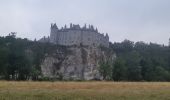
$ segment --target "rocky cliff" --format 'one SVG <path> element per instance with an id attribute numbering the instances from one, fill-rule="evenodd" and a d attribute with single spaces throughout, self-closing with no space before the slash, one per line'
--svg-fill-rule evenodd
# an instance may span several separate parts
<path id="1" fill-rule="evenodd" d="M 54 50 L 54 52 L 46 54 L 41 64 L 41 68 L 43 76 L 45 77 L 68 80 L 89 80 L 98 79 L 102 79 L 102 78 L 99 72 L 99 63 L 102 61 L 109 61 L 113 62 L 113 61 L 115 58 L 116 57 L 114 53 L 109 51 L 107 48 L 92 47 L 84 46 L 73 46 L 69 47 L 66 47 L 64 51 L 62 49 L 58 49 Z"/>

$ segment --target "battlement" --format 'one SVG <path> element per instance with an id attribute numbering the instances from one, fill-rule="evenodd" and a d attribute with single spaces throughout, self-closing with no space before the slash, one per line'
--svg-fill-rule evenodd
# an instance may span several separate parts
<path id="1" fill-rule="evenodd" d="M 76 25 L 71 23 L 69 27 L 68 28 L 66 24 L 65 26 L 59 29 L 55 23 L 51 24 L 51 25 L 50 42 L 56 44 L 69 46 L 72 45 L 81 45 L 79 44 L 90 46 L 99 46 L 99 45 L 107 47 L 109 46 L 109 37 L 107 33 L 106 34 L 106 35 L 99 33 L 97 28 L 93 28 L 95 27 L 92 25 L 88 25 L 88 28 L 86 24 L 82 27 L 81 28 L 79 24 Z"/>
<path id="2" fill-rule="evenodd" d="M 60 30 L 57 26 L 56 23 L 52 23 L 51 25 L 51 29 L 55 29 L 59 31 L 63 31 L 72 30 L 76 30 L 89 31 L 93 31 L 98 32 L 98 30 L 96 27 L 95 30 L 93 25 L 88 25 L 88 28 L 86 24 L 82 27 L 81 28 L 79 24 L 72 24 L 72 22 L 68 28 L 66 24 L 65 26 L 60 28 Z"/>

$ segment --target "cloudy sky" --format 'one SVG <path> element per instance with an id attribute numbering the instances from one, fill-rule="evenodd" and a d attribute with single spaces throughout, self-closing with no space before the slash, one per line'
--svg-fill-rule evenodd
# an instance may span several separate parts
<path id="1" fill-rule="evenodd" d="M 102 33 L 108 33 L 110 37 L 110 41 L 117 42 L 121 41 L 125 39 L 129 39 L 133 41 L 141 41 L 158 43 L 163 44 L 167 44 L 170 36 L 170 0 L 0 0 L 0 35 L 5 36 L 11 32 L 17 32 L 17 36 L 20 37 L 32 39 L 36 38 L 38 39 L 41 37 L 50 35 L 50 24 L 55 22 L 59 27 L 64 26 L 65 24 L 69 25 L 69 23 L 80 24 L 82 27 L 85 23 L 88 24 L 92 24 L 96 27 L 98 27 L 98 30 Z"/>

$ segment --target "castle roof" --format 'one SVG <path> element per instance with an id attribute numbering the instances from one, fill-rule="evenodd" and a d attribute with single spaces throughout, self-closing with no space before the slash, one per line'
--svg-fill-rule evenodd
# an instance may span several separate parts
<path id="1" fill-rule="evenodd" d="M 89 31 L 93 31 L 98 32 L 98 30 L 96 27 L 95 29 L 93 25 L 89 25 L 88 28 L 86 24 L 85 23 L 83 27 L 82 27 L 78 24 L 74 24 L 70 23 L 70 27 L 68 28 L 66 24 L 64 27 L 60 27 L 62 28 L 58 30 L 61 31 L 65 31 L 70 29 L 73 30 L 80 30 Z M 58 29 L 58 28 L 56 24 L 57 23 L 52 23 L 51 26 L 51 28 Z"/>

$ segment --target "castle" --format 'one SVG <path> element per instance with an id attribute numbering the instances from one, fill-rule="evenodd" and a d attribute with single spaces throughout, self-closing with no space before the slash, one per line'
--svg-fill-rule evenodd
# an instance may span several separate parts
<path id="1" fill-rule="evenodd" d="M 94 46 L 100 46 L 109 47 L 109 37 L 107 33 L 105 34 L 107 35 L 102 34 L 98 32 L 97 27 L 95 30 L 94 27 L 91 25 L 90 24 L 87 28 L 86 23 L 83 27 L 79 27 L 81 26 L 79 25 L 70 24 L 70 25 L 69 29 L 66 25 L 60 29 L 58 28 L 56 24 L 51 24 L 51 28 L 50 37 L 48 38 L 44 38 L 44 41 L 48 41 L 48 39 L 51 43 L 61 45 L 69 46 L 73 45 L 77 45 Z"/>

